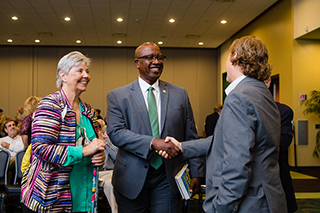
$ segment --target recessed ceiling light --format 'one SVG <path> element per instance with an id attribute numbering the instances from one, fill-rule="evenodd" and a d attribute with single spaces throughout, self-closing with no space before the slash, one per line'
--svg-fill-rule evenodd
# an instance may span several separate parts
<path id="1" fill-rule="evenodd" d="M 35 40 L 36 43 L 40 43 L 40 40 L 38 39 Z"/>
<path id="2" fill-rule="evenodd" d="M 200 45 L 201 45 L 205 44 L 202 42 L 197 43 Z"/>
<path id="3" fill-rule="evenodd" d="M 118 18 L 117 19 L 118 22 L 122 22 L 124 20 L 120 17 Z"/>
<path id="4" fill-rule="evenodd" d="M 81 40 L 76 40 L 76 43 L 80 44 L 81 42 Z"/>
<path id="5" fill-rule="evenodd" d="M 170 24 L 171 23 L 174 23 L 175 21 L 175 19 L 169 19 Z"/>
<path id="6" fill-rule="evenodd" d="M 163 44 L 163 41 L 158 41 L 158 44 L 161 45 Z"/>
<path id="7" fill-rule="evenodd" d="M 70 21 L 72 19 L 69 17 L 65 17 L 64 20 L 66 21 Z"/>
<path id="8" fill-rule="evenodd" d="M 8 39 L 8 40 L 6 41 L 10 43 L 14 41 L 12 39 Z"/>
<path id="9" fill-rule="evenodd" d="M 221 23 L 222 24 L 226 24 L 228 22 L 225 20 L 221 20 L 220 24 Z"/>
<path id="10" fill-rule="evenodd" d="M 17 16 L 13 16 L 12 19 L 13 20 L 18 20 L 18 17 Z"/>
<path id="11" fill-rule="evenodd" d="M 123 41 L 119 40 L 118 39 L 117 44 L 122 44 L 122 42 Z"/>

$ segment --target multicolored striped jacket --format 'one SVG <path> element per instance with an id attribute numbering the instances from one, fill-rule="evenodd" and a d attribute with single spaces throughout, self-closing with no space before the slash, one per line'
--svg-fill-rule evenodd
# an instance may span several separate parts
<path id="1" fill-rule="evenodd" d="M 30 166 L 24 174 L 22 179 L 21 194 L 22 203 L 30 209 L 37 212 L 72 212 L 72 204 L 69 179 L 69 175 L 72 169 L 72 166 L 65 167 L 61 166 L 65 161 L 68 154 L 68 146 L 75 146 L 76 130 L 76 114 L 72 109 L 62 89 L 42 99 L 37 108 L 32 125 L 32 150 L 33 158 Z M 98 128 L 94 111 L 89 104 L 84 103 L 80 100 L 84 110 L 83 115 L 88 117 L 97 133 Z"/>

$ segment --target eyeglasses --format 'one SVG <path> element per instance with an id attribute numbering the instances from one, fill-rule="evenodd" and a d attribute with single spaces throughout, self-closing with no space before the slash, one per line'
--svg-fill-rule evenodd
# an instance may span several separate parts
<path id="1" fill-rule="evenodd" d="M 154 59 L 156 59 L 161 62 L 164 62 L 166 60 L 166 56 L 162 55 L 159 55 L 155 56 L 151 54 L 152 55 L 147 55 L 138 57 L 137 59 L 145 59 L 149 61 L 149 62 L 154 61 L 156 60 Z"/>

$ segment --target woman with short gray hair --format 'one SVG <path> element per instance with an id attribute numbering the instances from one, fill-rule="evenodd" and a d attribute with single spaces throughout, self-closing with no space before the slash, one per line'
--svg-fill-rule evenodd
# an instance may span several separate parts
<path id="1" fill-rule="evenodd" d="M 32 133 L 31 140 L 33 157 L 29 167 L 23 175 L 21 191 L 21 198 L 24 212 L 87 212 L 91 210 L 91 202 L 94 168 L 87 165 L 102 166 L 105 160 L 105 155 L 103 151 L 106 147 L 103 140 L 98 139 L 98 129 L 95 112 L 91 106 L 80 99 L 80 95 L 86 90 L 90 80 L 89 69 L 90 59 L 85 56 L 80 52 L 74 51 L 62 57 L 58 63 L 57 74 L 57 87 L 62 89 L 61 90 L 47 96 L 41 100 L 34 114 L 34 119 L 32 125 Z"/>

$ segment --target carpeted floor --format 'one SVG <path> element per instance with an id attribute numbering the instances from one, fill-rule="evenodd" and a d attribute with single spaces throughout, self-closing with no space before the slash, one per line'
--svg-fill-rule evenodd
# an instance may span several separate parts
<path id="1" fill-rule="evenodd" d="M 320 213 L 320 167 L 304 168 L 292 168 L 292 173 L 291 173 L 293 180 L 294 189 L 296 193 L 296 196 L 299 209 L 295 213 Z M 184 200 L 182 203 L 181 212 L 187 212 L 194 213 L 203 212 L 202 208 L 200 208 L 199 203 L 198 197 L 194 198 L 189 201 L 189 206 L 184 206 Z M 111 212 L 105 197 L 101 197 L 98 206 L 99 208 L 98 213 L 109 213 Z M 19 208 L 18 200 L 14 202 L 15 208 L 8 211 L 10 213 L 12 212 L 17 213 L 22 213 L 21 208 Z"/>

